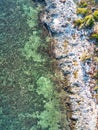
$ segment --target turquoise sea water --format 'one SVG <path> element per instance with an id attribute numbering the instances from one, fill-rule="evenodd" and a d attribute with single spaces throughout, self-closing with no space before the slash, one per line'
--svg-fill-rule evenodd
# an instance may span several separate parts
<path id="1" fill-rule="evenodd" d="M 36 7 L 32 0 L 0 0 L 0 130 L 60 130 L 60 111 L 59 104 L 58 95 L 55 90 L 54 84 L 51 80 L 53 76 L 51 65 L 51 60 L 45 50 L 47 47 L 48 42 L 46 42 L 48 38 L 42 38 L 42 31 L 38 24 L 39 22 L 38 15 L 40 11 L 40 6 Z"/>

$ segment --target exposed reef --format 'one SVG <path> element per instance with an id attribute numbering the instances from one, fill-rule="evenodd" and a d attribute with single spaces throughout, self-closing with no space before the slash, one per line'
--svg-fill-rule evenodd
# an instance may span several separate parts
<path id="1" fill-rule="evenodd" d="M 63 90 L 67 96 L 64 100 L 66 111 L 67 109 L 67 116 L 70 127 L 71 130 L 96 130 L 98 129 L 96 126 L 98 122 L 97 123 L 98 111 L 98 107 L 97 100 L 94 95 L 96 95 L 96 91 L 95 93 L 94 88 L 96 85 L 96 81 L 92 76 L 97 69 L 97 64 L 93 59 L 95 48 L 94 40 L 90 40 L 89 37 L 93 30 L 94 29 L 85 28 L 80 30 L 80 29 L 74 26 L 74 21 L 78 19 L 79 17 L 76 12 L 77 12 L 77 5 L 76 3 L 80 1 L 78 0 L 45 0 L 46 3 L 45 10 L 44 14 L 42 14 L 41 19 L 45 27 L 47 28 L 51 35 L 54 39 L 53 52 L 54 56 L 58 63 L 58 66 L 61 70 L 64 75 L 65 79 L 67 79 L 68 84 L 64 86 Z M 64 129 L 67 130 L 67 128 Z"/>

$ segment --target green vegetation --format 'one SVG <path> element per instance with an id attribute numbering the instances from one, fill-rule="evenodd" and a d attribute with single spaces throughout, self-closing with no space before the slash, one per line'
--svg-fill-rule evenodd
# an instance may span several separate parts
<path id="1" fill-rule="evenodd" d="M 88 9 L 86 8 L 77 8 L 77 14 L 82 14 L 84 16 L 88 13 Z"/>
<path id="2" fill-rule="evenodd" d="M 79 3 L 79 7 L 83 8 L 87 7 L 87 2 L 82 1 Z"/>
<path id="3" fill-rule="evenodd" d="M 98 34 L 94 33 L 91 35 L 91 38 L 93 38 L 97 40 L 98 40 Z"/>
<path id="4" fill-rule="evenodd" d="M 94 89 L 96 92 L 98 90 L 98 86 L 95 86 Z"/>
<path id="5" fill-rule="evenodd" d="M 78 26 L 80 28 L 92 27 L 94 24 L 94 23 L 98 21 L 98 11 L 95 10 L 93 14 L 91 9 L 92 8 L 90 8 L 88 3 L 83 1 L 81 1 L 78 6 L 80 7 L 78 8 L 77 9 L 77 14 L 80 14 L 81 16 L 81 18 L 74 21 L 75 26 Z"/>
<path id="6" fill-rule="evenodd" d="M 92 27 L 94 24 L 94 19 L 92 15 L 88 15 L 86 16 L 85 17 L 85 18 L 78 19 L 74 21 L 75 26 L 78 26 L 79 28 L 88 27 Z"/>
<path id="7" fill-rule="evenodd" d="M 83 24 L 83 19 L 80 19 L 80 18 L 76 20 L 75 19 L 74 24 L 75 26 L 79 26 Z"/>
<path id="8" fill-rule="evenodd" d="M 93 16 L 96 22 L 97 21 L 98 23 L 98 10 L 96 10 L 95 12 L 94 10 Z"/>
<path id="9" fill-rule="evenodd" d="M 89 28 L 87 27 L 91 28 L 94 27 L 93 31 L 94 30 L 95 31 L 91 34 L 90 38 L 91 38 L 95 39 L 97 47 L 98 45 L 98 25 L 94 23 L 98 22 L 98 10 L 95 10 L 94 13 L 91 9 L 91 5 L 96 6 L 94 0 L 91 1 L 87 0 L 86 1 L 82 0 L 80 0 L 82 1 L 78 4 L 79 8 L 77 8 L 77 14 L 81 14 L 81 18 L 74 21 L 74 25 L 79 27 L 80 29 L 83 28 Z M 95 85 L 94 92 L 95 90 L 97 94 L 98 92 L 98 79 L 97 81 L 98 77 L 98 71 L 95 71 L 93 77 L 94 79 L 95 77 L 96 83 L 96 87 Z M 88 55 L 88 53 L 85 53 L 80 57 L 82 61 L 84 61 L 92 57 L 93 56 Z M 98 60 L 97 56 L 98 58 L 97 53 L 96 51 L 93 57 L 93 59 L 95 62 L 96 64 L 98 61 Z M 90 11 L 87 11 L 88 10 Z"/>
<path id="10" fill-rule="evenodd" d="M 88 27 L 92 27 L 94 24 L 94 19 L 92 15 L 88 15 L 84 18 L 83 22 L 84 20 L 84 26 Z"/>

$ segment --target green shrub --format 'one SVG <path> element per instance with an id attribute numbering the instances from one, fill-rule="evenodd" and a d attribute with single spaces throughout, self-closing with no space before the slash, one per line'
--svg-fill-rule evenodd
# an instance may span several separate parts
<path id="1" fill-rule="evenodd" d="M 86 17 L 82 19 L 78 19 L 74 21 L 74 25 L 80 27 L 78 28 L 87 27 L 92 27 L 94 24 L 94 19 L 92 15 L 87 15 Z"/>
<path id="2" fill-rule="evenodd" d="M 82 14 L 84 17 L 88 12 L 87 8 L 78 8 L 77 10 L 77 14 Z"/>
<path id="3" fill-rule="evenodd" d="M 98 9 L 96 12 L 95 10 L 93 16 L 96 21 L 98 21 Z"/>
<path id="4" fill-rule="evenodd" d="M 93 38 L 97 40 L 98 40 L 98 34 L 93 34 L 92 33 L 91 38 Z"/>
<path id="5" fill-rule="evenodd" d="M 79 4 L 79 8 L 80 7 L 82 8 L 87 7 L 87 3 L 85 2 L 80 2 Z"/>
<path id="6" fill-rule="evenodd" d="M 87 15 L 84 19 L 84 26 L 87 27 L 92 27 L 94 24 L 94 19 L 92 15 Z"/>
<path id="7" fill-rule="evenodd" d="M 76 26 L 80 26 L 83 22 L 83 19 L 78 19 L 74 21 L 74 25 Z"/>
<path id="8" fill-rule="evenodd" d="M 98 86 L 95 86 L 94 89 L 95 91 L 98 90 Z"/>

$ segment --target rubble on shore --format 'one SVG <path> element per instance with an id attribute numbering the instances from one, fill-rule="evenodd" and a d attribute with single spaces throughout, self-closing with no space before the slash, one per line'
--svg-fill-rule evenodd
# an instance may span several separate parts
<path id="1" fill-rule="evenodd" d="M 92 78 L 93 73 L 97 70 L 97 66 L 95 62 L 93 60 L 94 51 L 95 47 L 94 42 L 95 41 L 89 40 L 89 36 L 92 32 L 92 29 L 83 29 L 79 30 L 78 28 L 75 28 L 73 23 L 77 18 L 76 10 L 77 6 L 75 2 L 75 0 L 68 0 L 64 1 L 58 0 L 45 0 L 46 3 L 45 12 L 42 18 L 41 19 L 43 23 L 47 28 L 54 39 L 55 39 L 56 43 L 54 46 L 53 54 L 54 52 L 55 57 L 59 64 L 58 65 L 63 73 L 64 75 L 68 80 L 69 85 L 65 87 L 67 87 L 71 89 L 67 93 L 69 100 L 69 104 L 66 103 L 68 101 L 65 101 L 66 108 L 70 103 L 72 116 L 68 118 L 69 123 L 71 130 L 75 129 L 76 130 L 97 130 L 98 128 L 96 128 L 98 113 L 98 105 L 96 100 L 92 95 L 96 94 L 93 90 L 94 86 L 95 87 L 96 83 L 94 78 Z M 70 115 L 70 110 L 67 110 L 67 114 L 69 113 Z"/>

